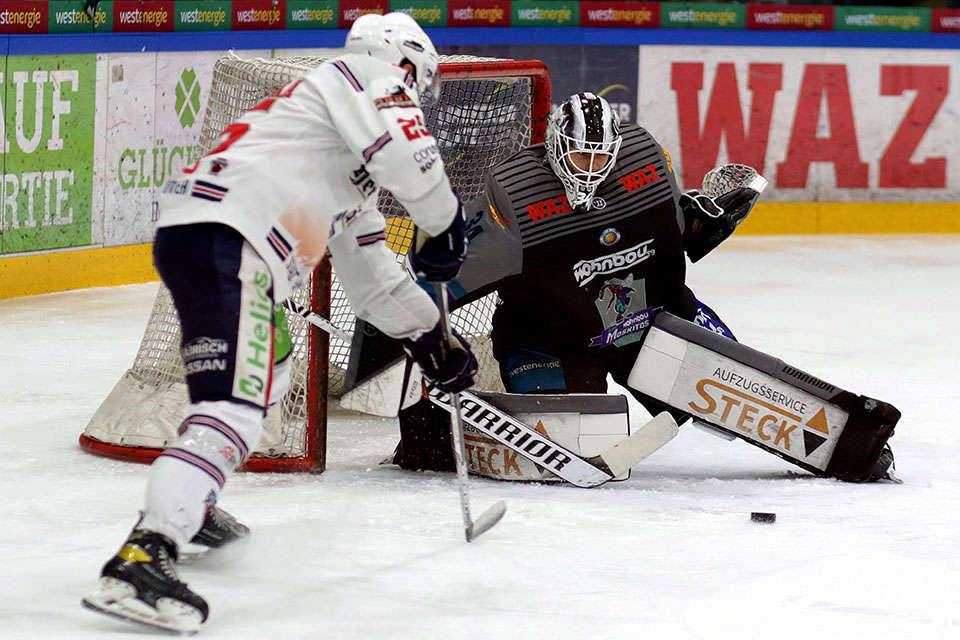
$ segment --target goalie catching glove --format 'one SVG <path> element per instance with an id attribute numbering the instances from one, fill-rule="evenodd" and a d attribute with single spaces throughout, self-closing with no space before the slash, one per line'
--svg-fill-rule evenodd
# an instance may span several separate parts
<path id="1" fill-rule="evenodd" d="M 420 367 L 423 373 L 436 387 L 445 392 L 456 393 L 472 387 L 474 383 L 474 377 L 478 370 L 478 363 L 468 343 L 453 329 L 453 344 L 449 343 L 444 336 L 439 322 L 435 327 L 415 340 L 405 339 L 401 341 L 406 352 Z"/>
<path id="2" fill-rule="evenodd" d="M 446 282 L 455 278 L 467 254 L 466 222 L 462 203 L 458 203 L 457 210 L 449 227 L 438 236 L 431 236 L 420 229 L 415 227 L 412 248 L 409 255 L 411 266 L 415 274 L 431 282 Z"/>
<path id="3" fill-rule="evenodd" d="M 687 191 L 680 196 L 679 203 L 685 218 L 685 226 L 683 237 L 686 252 L 691 262 L 697 262 L 730 236 L 751 210 L 759 197 L 759 192 L 749 187 L 739 187 L 712 199 L 696 190 Z"/>

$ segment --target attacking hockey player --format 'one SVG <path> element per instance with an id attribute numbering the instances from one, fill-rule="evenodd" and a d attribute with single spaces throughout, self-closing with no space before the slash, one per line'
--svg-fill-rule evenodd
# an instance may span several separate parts
<path id="1" fill-rule="evenodd" d="M 685 325 L 675 343 L 703 343 L 698 332 L 739 348 L 730 330 L 685 284 L 686 257 L 696 263 L 732 234 L 753 207 L 766 182 L 747 166 L 727 165 L 710 172 L 704 181 L 704 191 L 679 192 L 669 154 L 648 131 L 637 125 L 620 125 L 616 114 L 604 98 L 581 92 L 565 100 L 549 117 L 545 144 L 532 145 L 494 167 L 487 179 L 485 196 L 467 206 L 469 256 L 449 288 L 457 297 L 455 308 L 496 291 L 501 301 L 493 315 L 492 340 L 504 387 L 509 393 L 606 393 L 608 375 L 635 396 L 653 414 L 669 410 L 679 424 L 694 417 L 699 424 L 724 430 L 819 474 L 861 481 L 891 478 L 892 454 L 885 444 L 899 415 L 890 405 L 844 396 L 840 404 L 845 405 L 827 421 L 816 412 L 801 414 L 794 406 L 788 417 L 740 397 L 722 401 L 711 386 L 712 401 L 686 389 L 663 389 L 659 380 L 683 361 L 682 354 L 633 370 L 649 336 L 651 324 L 662 315 Z M 401 412 L 401 440 L 392 460 L 402 468 L 447 470 L 451 465 L 444 413 L 424 400 Z M 802 379 L 792 376 L 763 388 L 793 402 L 811 389 L 793 389 Z M 861 426 L 849 430 L 841 450 L 849 461 L 843 464 L 829 458 L 847 417 Z M 732 372 L 734 361 L 761 362 L 769 369 L 774 359 L 744 357 L 745 346 L 723 363 Z M 811 448 L 818 449 L 816 464 L 796 452 L 804 448 L 796 440 L 806 433 Z M 771 416 L 759 431 L 751 421 L 770 414 L 778 423 L 790 419 L 771 439 Z M 735 402 L 746 412 L 745 423 L 730 425 Z M 800 421 L 812 419 L 818 428 L 799 428 Z M 698 370 L 690 375 L 702 379 L 714 372 Z M 818 437 L 826 437 L 831 444 L 812 447 Z M 759 379 L 742 369 L 736 374 L 743 379 Z M 804 406 L 813 409 L 824 405 L 811 400 Z M 658 366 L 670 361 L 671 368 L 662 370 Z"/>
<path id="2" fill-rule="evenodd" d="M 431 41 L 411 17 L 396 13 L 359 18 L 347 35 L 346 54 L 323 64 L 281 89 L 224 130 L 217 147 L 162 188 L 160 220 L 154 246 L 155 264 L 173 298 L 183 328 L 182 354 L 191 404 L 178 436 L 151 467 L 142 515 L 119 552 L 103 568 L 99 588 L 84 597 L 84 606 L 106 614 L 177 632 L 195 632 L 208 615 L 208 603 L 179 580 L 173 566 L 187 541 L 217 547 L 247 535 L 248 530 L 214 504 L 230 473 L 256 447 L 266 406 L 281 397 L 289 380 L 286 362 L 274 366 L 273 307 L 299 288 L 327 251 L 355 313 L 398 340 L 435 385 L 452 393 L 471 386 L 477 363 L 468 344 L 455 336 L 449 345 L 440 331 L 438 309 L 429 296 L 401 270 L 385 243 L 385 220 L 375 206 L 380 186 L 389 189 L 408 210 L 417 226 L 411 260 L 417 273 L 431 281 L 446 281 L 455 274 L 466 253 L 465 218 L 441 162 L 433 162 L 437 144 L 425 127 L 421 101 L 436 98 L 440 88 L 438 57 Z"/>

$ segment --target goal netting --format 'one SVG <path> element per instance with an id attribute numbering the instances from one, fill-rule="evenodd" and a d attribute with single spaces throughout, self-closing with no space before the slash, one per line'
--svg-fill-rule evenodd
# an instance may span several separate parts
<path id="1" fill-rule="evenodd" d="M 429 128 L 436 139 L 451 182 L 465 202 L 480 195 L 485 174 L 491 167 L 528 144 L 542 140 L 550 103 L 549 75 L 542 62 L 489 59 L 461 56 L 441 56 L 442 92 L 440 101 L 424 108 Z M 161 283 L 136 359 L 95 413 L 79 440 L 87 451 L 122 459 L 151 461 L 173 438 L 187 411 L 188 401 L 184 370 L 179 351 L 181 337 L 179 320 L 168 290 Z M 256 471 L 322 471 L 325 464 L 326 398 L 339 395 L 349 358 L 349 343 L 326 335 L 295 314 L 286 315 L 293 344 L 292 379 L 290 389 L 281 402 L 268 411 L 260 443 L 243 468 Z M 220 132 L 250 108 L 325 59 L 316 57 L 264 59 L 243 59 L 231 54 L 216 63 L 199 142 L 202 151 L 211 149 Z M 502 391 L 488 336 L 495 297 L 489 296 L 453 313 L 453 325 L 471 341 L 480 361 L 479 388 Z M 296 302 L 316 310 L 347 331 L 353 331 L 354 315 L 326 260 L 296 296 Z M 412 223 L 401 205 L 383 189 L 378 202 L 387 219 L 388 244 L 401 260 L 412 233 Z"/>

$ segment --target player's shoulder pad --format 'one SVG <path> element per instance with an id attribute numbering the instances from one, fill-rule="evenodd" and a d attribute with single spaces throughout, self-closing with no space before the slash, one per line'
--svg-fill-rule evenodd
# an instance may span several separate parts
<path id="1" fill-rule="evenodd" d="M 487 178 L 488 189 L 491 183 L 495 182 L 508 193 L 512 192 L 517 184 L 523 182 L 532 174 L 541 174 L 551 176 L 555 176 L 546 159 L 546 151 L 544 143 L 538 143 L 524 148 L 503 160 L 490 171 Z"/>
<path id="2" fill-rule="evenodd" d="M 659 144 L 653 134 L 645 128 L 637 124 L 623 124 L 620 129 L 623 140 L 623 145 L 648 143 Z"/>
<path id="3" fill-rule="evenodd" d="M 403 69 L 373 57 L 354 54 L 346 54 L 328 61 L 323 67 L 327 67 L 327 72 L 338 75 L 358 93 L 369 96 L 374 99 L 404 94 L 413 105 L 419 107 L 419 98 L 417 93 L 407 81 L 409 76 Z"/>

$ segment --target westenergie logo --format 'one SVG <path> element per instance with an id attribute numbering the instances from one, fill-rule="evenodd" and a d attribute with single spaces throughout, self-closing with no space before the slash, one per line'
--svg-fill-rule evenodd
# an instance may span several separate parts
<path id="1" fill-rule="evenodd" d="M 36 10 L 17 11 L 8 9 L 0 12 L 0 25 L 6 25 L 25 26 L 31 29 L 39 24 L 43 17 L 40 11 Z"/>

